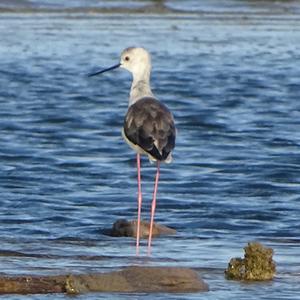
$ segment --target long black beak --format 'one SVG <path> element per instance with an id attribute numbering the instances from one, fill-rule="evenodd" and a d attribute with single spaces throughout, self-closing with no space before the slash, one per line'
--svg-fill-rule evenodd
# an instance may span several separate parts
<path id="1" fill-rule="evenodd" d="M 88 77 L 90 77 L 101 74 L 103 73 L 117 68 L 120 67 L 121 63 L 118 63 L 118 64 L 108 68 L 98 71 L 97 72 L 88 74 Z"/>

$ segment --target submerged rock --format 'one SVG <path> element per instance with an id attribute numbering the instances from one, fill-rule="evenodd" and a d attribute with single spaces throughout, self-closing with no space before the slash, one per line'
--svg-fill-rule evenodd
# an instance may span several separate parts
<path id="1" fill-rule="evenodd" d="M 78 275 L 41 276 L 5 277 L 0 277 L 0 294 L 34 294 L 57 293 L 79 294 L 89 292 L 118 292 L 122 293 L 131 292 L 145 292 L 149 293 L 154 292 L 171 292 L 180 293 L 208 291 L 208 285 L 201 279 L 196 271 L 187 268 L 167 267 L 128 267 L 120 271 L 105 273 Z"/>
<path id="2" fill-rule="evenodd" d="M 273 260 L 273 251 L 271 248 L 267 248 L 257 242 L 251 242 L 244 248 L 245 252 L 244 258 L 233 258 L 231 259 L 225 272 L 225 275 L 227 279 L 255 281 L 262 280 L 271 280 L 275 276 L 276 270 L 276 266 Z"/>
<path id="3" fill-rule="evenodd" d="M 123 219 L 119 220 L 117 220 L 113 225 L 111 232 L 110 230 L 110 235 L 116 237 L 136 237 L 137 233 L 136 232 L 137 221 L 135 220 L 130 221 Z M 161 235 L 167 235 L 176 234 L 176 230 L 173 229 L 165 226 L 154 223 L 153 226 L 153 237 Z M 150 235 L 149 234 L 150 223 L 145 221 L 141 221 L 140 233 L 140 237 L 142 238 L 146 238 Z"/>

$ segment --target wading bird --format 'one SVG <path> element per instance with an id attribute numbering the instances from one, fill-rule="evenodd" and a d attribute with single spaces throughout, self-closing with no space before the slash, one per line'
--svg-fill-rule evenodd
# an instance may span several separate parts
<path id="1" fill-rule="evenodd" d="M 150 55 L 144 48 L 136 47 L 131 47 L 126 49 L 122 52 L 120 62 L 113 66 L 89 75 L 94 76 L 120 67 L 125 69 L 132 73 L 133 79 L 130 92 L 129 105 L 125 118 L 122 133 L 123 137 L 130 147 L 136 151 L 138 186 L 138 215 L 136 235 L 136 254 L 139 255 L 140 227 L 142 202 L 141 179 L 141 170 L 140 155 L 148 155 L 150 162 L 155 162 L 157 167 L 153 195 L 148 243 L 148 254 L 151 254 L 151 244 L 157 192 L 160 172 L 160 162 L 170 163 L 172 160 L 172 151 L 175 146 L 176 131 L 174 121 L 172 114 L 167 107 L 156 99 L 152 93 L 150 85 L 151 59 Z"/>

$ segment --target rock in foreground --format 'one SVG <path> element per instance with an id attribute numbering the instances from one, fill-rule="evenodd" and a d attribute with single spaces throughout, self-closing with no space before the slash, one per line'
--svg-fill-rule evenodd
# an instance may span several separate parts
<path id="1" fill-rule="evenodd" d="M 260 244 L 261 243 L 253 242 L 247 245 L 244 249 L 245 250 L 245 254 L 244 258 L 232 258 L 229 263 L 225 275 L 227 279 L 243 280 L 252 281 L 271 280 L 275 276 L 276 268 L 275 262 L 272 260 L 273 255 L 273 251 L 271 248 L 267 248 Z"/>
<path id="2" fill-rule="evenodd" d="M 49 293 L 61 293 L 78 294 L 88 292 L 118 292 L 122 293 L 131 292 L 172 292 L 179 293 L 208 291 L 208 285 L 198 276 L 197 272 L 187 268 L 165 267 L 128 267 L 120 271 L 106 273 L 82 275 L 38 276 L 6 277 L 0 277 L 0 294 L 26 294 Z"/>
<path id="3" fill-rule="evenodd" d="M 122 220 L 117 220 L 113 225 L 112 229 L 110 233 L 111 236 L 120 237 L 136 237 L 137 233 L 136 230 L 137 222 L 136 220 L 130 221 L 124 220 L 126 219 L 120 219 Z M 153 228 L 153 237 L 161 235 L 167 235 L 176 234 L 176 230 L 173 229 L 165 226 L 154 223 Z M 149 235 L 149 230 L 150 226 L 149 222 L 143 221 L 141 221 L 140 233 L 140 237 L 143 238 L 147 238 Z"/>
<path id="4" fill-rule="evenodd" d="M 123 270 L 106 274 L 98 275 L 85 275 L 68 277 L 67 285 L 71 286 L 71 290 L 67 288 L 67 292 L 78 293 L 89 291 L 114 292 L 187 292 L 208 291 L 208 286 L 201 280 L 196 272 L 190 269 L 185 268 L 163 267 L 129 267 Z"/>

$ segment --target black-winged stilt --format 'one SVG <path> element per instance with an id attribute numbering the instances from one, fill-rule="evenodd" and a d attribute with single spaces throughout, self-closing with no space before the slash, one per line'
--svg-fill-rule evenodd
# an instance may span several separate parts
<path id="1" fill-rule="evenodd" d="M 173 116 L 166 106 L 157 100 L 152 93 L 150 85 L 151 61 L 150 55 L 144 48 L 136 47 L 131 47 L 126 49 L 122 52 L 120 62 L 111 67 L 89 75 L 92 76 L 100 74 L 120 67 L 126 69 L 132 73 L 133 79 L 130 92 L 129 105 L 125 118 L 122 133 L 125 140 L 137 153 L 138 189 L 138 215 L 136 235 L 136 253 L 139 254 L 140 228 L 142 199 L 141 182 L 141 173 L 140 154 L 146 154 L 151 162 L 156 162 L 157 168 L 154 187 L 153 198 L 151 208 L 151 214 L 148 244 L 148 254 L 151 254 L 151 246 L 154 217 L 156 205 L 156 200 L 160 170 L 160 162 L 170 163 L 172 160 L 172 151 L 175 146 L 176 131 Z"/>

